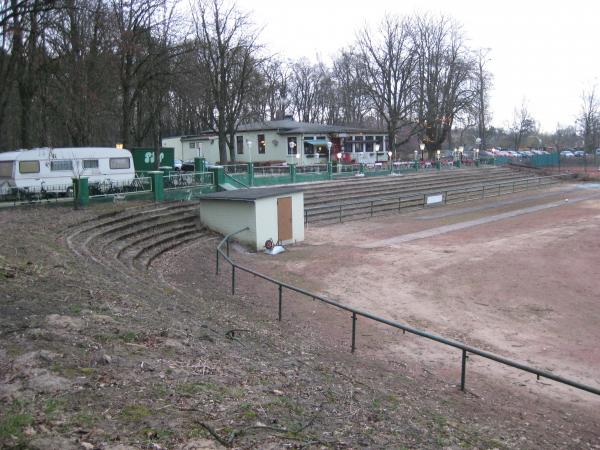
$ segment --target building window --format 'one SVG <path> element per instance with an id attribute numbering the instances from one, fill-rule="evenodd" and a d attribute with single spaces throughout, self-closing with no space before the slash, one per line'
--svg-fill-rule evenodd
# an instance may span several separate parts
<path id="1" fill-rule="evenodd" d="M 370 153 L 374 151 L 374 136 L 366 136 L 365 140 L 366 142 L 366 152 L 368 152 Z"/>
<path id="2" fill-rule="evenodd" d="M 83 169 L 98 169 L 99 167 L 99 161 L 97 160 L 83 160 Z"/>
<path id="3" fill-rule="evenodd" d="M 190 142 L 189 144 L 189 148 L 192 149 L 196 148 L 196 143 L 194 142 Z"/>
<path id="4" fill-rule="evenodd" d="M 260 134 L 257 136 L 258 148 L 258 153 L 261 154 L 265 154 L 266 152 L 265 134 Z"/>
<path id="5" fill-rule="evenodd" d="M 0 161 L 0 177 L 12 177 L 12 176 L 14 161 Z"/>
<path id="6" fill-rule="evenodd" d="M 130 159 L 128 158 L 110 158 L 109 163 L 110 169 L 129 169 L 130 167 Z"/>
<path id="7" fill-rule="evenodd" d="M 58 160 L 56 161 L 51 161 L 51 168 L 50 166 L 51 171 L 71 171 L 73 168 L 73 164 L 72 160 Z"/>
<path id="8" fill-rule="evenodd" d="M 244 140 L 243 136 L 239 135 L 237 136 L 236 137 L 236 144 L 237 154 L 240 155 L 244 154 Z"/>
<path id="9" fill-rule="evenodd" d="M 40 171 L 40 165 L 39 161 L 19 161 L 19 171 L 21 174 L 32 173 L 39 173 Z"/>
<path id="10" fill-rule="evenodd" d="M 296 155 L 298 152 L 298 139 L 295 137 L 297 136 L 292 136 L 288 137 L 288 155 Z M 292 146 L 294 147 L 293 150 L 290 146 L 290 145 L 293 141 L 294 145 Z"/>

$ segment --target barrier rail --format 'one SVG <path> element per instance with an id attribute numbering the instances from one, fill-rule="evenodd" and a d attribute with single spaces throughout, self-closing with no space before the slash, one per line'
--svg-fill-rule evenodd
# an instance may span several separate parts
<path id="1" fill-rule="evenodd" d="M 171 189 L 209 185 L 213 185 L 213 173 L 209 172 L 181 172 L 177 171 L 163 177 L 164 189 Z"/>
<path id="2" fill-rule="evenodd" d="M 42 182 L 41 186 L 23 187 L 24 188 L 6 186 L 0 187 L 0 202 L 13 202 L 13 204 L 25 202 L 32 203 L 34 202 L 58 200 L 60 198 L 68 198 L 73 196 L 73 184 L 47 185 Z"/>
<path id="3" fill-rule="evenodd" d="M 114 195 L 137 192 L 151 191 L 151 178 L 147 177 L 139 177 L 132 180 L 121 181 L 111 180 L 106 180 L 101 182 L 89 183 L 89 194 L 90 198 L 100 197 L 110 195 Z"/>
<path id="4" fill-rule="evenodd" d="M 427 206 L 427 195 L 438 194 L 443 195 L 443 204 L 453 204 L 514 193 L 537 188 L 557 183 L 562 176 L 557 176 L 537 177 L 500 183 L 486 184 L 459 189 L 441 190 L 428 190 L 424 192 L 394 196 L 389 196 L 373 199 L 334 203 L 304 209 L 305 224 L 328 220 L 336 220 L 341 223 L 345 219 L 350 220 L 354 217 L 361 216 L 373 216 L 377 214 L 392 212 L 400 212 L 407 209 L 423 208 Z M 330 217 L 322 217 L 327 213 Z"/>
<path id="5" fill-rule="evenodd" d="M 248 172 L 248 165 L 246 164 L 225 164 L 224 166 L 223 164 L 224 172 L 224 173 L 229 174 L 244 174 Z"/>
<path id="6" fill-rule="evenodd" d="M 254 167 L 254 176 L 257 177 L 275 176 L 284 175 L 290 175 L 290 166 L 268 166 Z"/>
<path id="7" fill-rule="evenodd" d="M 284 288 L 337 308 L 351 313 L 352 326 L 351 337 L 351 352 L 354 353 L 356 346 L 356 327 L 358 317 L 362 317 L 416 335 L 438 342 L 457 349 L 461 350 L 461 374 L 460 389 L 464 392 L 466 383 L 466 363 L 469 353 L 536 375 L 538 380 L 543 378 L 555 381 L 593 394 L 600 395 L 600 389 L 577 382 L 534 367 L 529 366 L 502 356 L 476 348 L 455 340 L 447 338 L 391 320 L 383 318 L 366 311 L 345 305 L 275 279 L 233 262 L 229 256 L 229 241 L 232 237 L 250 229 L 247 227 L 243 229 L 225 236 L 218 245 L 216 251 L 216 274 L 219 275 L 219 260 L 221 256 L 231 267 L 231 294 L 235 295 L 236 278 L 235 274 L 237 269 L 269 282 L 278 286 L 278 320 L 282 321 L 283 293 Z M 224 254 L 222 248 L 226 244 L 226 254 Z"/>

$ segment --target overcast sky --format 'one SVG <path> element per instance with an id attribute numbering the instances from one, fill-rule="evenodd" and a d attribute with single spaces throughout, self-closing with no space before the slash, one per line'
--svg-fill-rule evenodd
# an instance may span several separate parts
<path id="1" fill-rule="evenodd" d="M 514 109 L 525 100 L 530 111 L 544 131 L 554 131 L 557 124 L 566 125 L 573 124 L 580 109 L 582 91 L 600 83 L 600 0 L 565 0 L 561 1 L 507 0 L 494 1 L 450 0 L 368 0 L 364 1 L 322 0 L 282 1 L 268 0 L 236 0 L 240 9 L 252 13 L 255 23 L 263 28 L 262 41 L 269 51 L 285 58 L 297 59 L 301 57 L 329 62 L 339 49 L 351 45 L 357 30 L 367 23 L 375 26 L 386 13 L 404 15 L 419 12 L 443 13 L 452 16 L 461 23 L 472 48 L 491 48 L 489 69 L 494 73 L 494 87 L 491 97 L 491 106 L 494 126 L 505 126 L 512 121 Z"/>

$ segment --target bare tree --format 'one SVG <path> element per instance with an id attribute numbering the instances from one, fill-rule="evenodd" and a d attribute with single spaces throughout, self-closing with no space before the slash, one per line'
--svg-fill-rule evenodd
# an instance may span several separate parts
<path id="1" fill-rule="evenodd" d="M 357 40 L 357 53 L 359 60 L 359 69 L 364 81 L 364 89 L 377 113 L 387 127 L 388 141 L 391 149 L 396 153 L 397 137 L 401 129 L 411 123 L 411 117 L 416 99 L 414 95 L 414 72 L 417 62 L 417 55 L 412 47 L 411 30 L 411 22 L 407 19 L 400 19 L 394 16 L 387 16 L 382 22 L 379 29 L 376 33 L 368 28 L 363 29 L 359 34 Z"/>
<path id="2" fill-rule="evenodd" d="M 465 44 L 461 28 L 456 22 L 442 15 L 438 20 L 426 15 L 415 18 L 415 29 L 414 36 L 416 50 L 418 54 L 417 85 L 418 106 L 417 110 L 421 129 L 422 138 L 430 157 L 446 139 L 456 115 L 472 104 L 476 94 L 472 86 L 473 66 L 472 57 Z"/>
<path id="3" fill-rule="evenodd" d="M 339 102 L 339 121 L 344 124 L 357 125 L 364 125 L 365 119 L 371 108 L 369 98 L 362 78 L 360 74 L 359 62 L 359 58 L 357 54 L 350 50 L 346 51 L 342 50 L 339 56 L 333 61 L 332 76 L 335 79 L 337 88 L 335 94 Z"/>
<path id="4" fill-rule="evenodd" d="M 474 76 L 474 87 L 476 94 L 473 102 L 477 120 L 477 126 L 478 136 L 481 140 L 481 149 L 486 149 L 487 145 L 487 124 L 491 121 L 491 117 L 489 105 L 489 93 L 492 87 L 492 74 L 485 68 L 489 60 L 489 56 L 490 49 L 479 49 L 475 55 L 475 62 L 476 64 Z"/>
<path id="5" fill-rule="evenodd" d="M 258 34 L 253 28 L 249 17 L 237 10 L 235 6 L 227 6 L 223 0 L 198 0 L 193 11 L 193 16 L 197 49 L 197 64 L 204 69 L 203 73 L 207 78 L 207 88 L 211 103 L 209 127 L 219 135 L 219 155 L 222 162 L 227 161 L 227 147 L 229 147 L 230 159 L 235 161 L 234 137 L 250 88 L 250 79 L 260 62 L 258 55 L 260 47 L 257 42 Z"/>
<path id="6" fill-rule="evenodd" d="M 537 126 L 526 105 L 524 100 L 519 110 L 515 109 L 514 113 L 513 122 L 511 126 L 511 131 L 514 148 L 514 150 L 518 151 L 524 137 L 537 132 Z"/>
<path id="7" fill-rule="evenodd" d="M 589 91 L 582 93 L 582 102 L 580 115 L 577 121 L 580 129 L 581 134 L 584 140 L 584 147 L 587 152 L 593 151 L 596 147 L 600 146 L 600 102 L 594 85 Z"/>

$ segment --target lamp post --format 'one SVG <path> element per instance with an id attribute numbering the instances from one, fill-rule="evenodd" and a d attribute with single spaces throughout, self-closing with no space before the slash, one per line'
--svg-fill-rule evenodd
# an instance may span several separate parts
<path id="1" fill-rule="evenodd" d="M 248 139 L 246 142 L 248 148 L 249 158 L 249 162 L 252 162 L 252 153 L 251 149 L 252 145 L 252 141 Z"/>
<path id="2" fill-rule="evenodd" d="M 424 151 L 426 146 L 425 143 L 422 142 L 420 145 L 421 155 L 421 160 L 424 160 Z"/>
<path id="3" fill-rule="evenodd" d="M 337 170 L 339 174 L 341 172 L 342 160 L 342 153 L 340 152 L 338 152 L 336 156 L 337 156 L 338 164 L 337 163 L 338 170 Z"/>
<path id="4" fill-rule="evenodd" d="M 441 156 L 441 151 L 439 148 L 436 152 L 436 167 L 439 171 L 441 168 L 441 160 L 440 162 Z"/>
<path id="5" fill-rule="evenodd" d="M 288 145 L 290 149 L 290 154 L 293 158 L 294 152 L 294 150 L 296 146 L 296 143 L 292 140 L 290 140 Z"/>
<path id="6" fill-rule="evenodd" d="M 328 141 L 326 145 L 328 150 L 328 162 L 331 162 L 331 149 L 333 145 L 334 144 L 330 141 Z"/>

